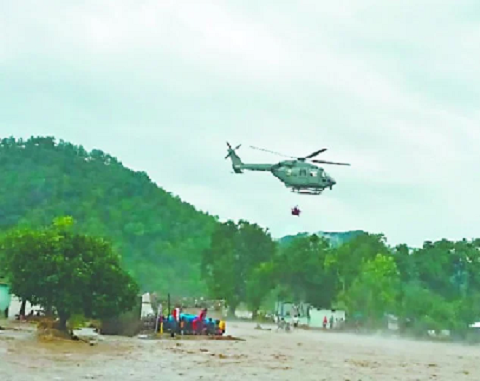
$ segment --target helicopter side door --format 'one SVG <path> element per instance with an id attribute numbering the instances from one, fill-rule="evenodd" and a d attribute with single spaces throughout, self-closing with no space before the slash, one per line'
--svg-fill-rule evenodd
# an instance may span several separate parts
<path id="1" fill-rule="evenodd" d="M 297 183 L 298 185 L 305 186 L 309 184 L 309 179 L 308 170 L 304 168 L 301 168 L 297 169 L 298 174 Z"/>

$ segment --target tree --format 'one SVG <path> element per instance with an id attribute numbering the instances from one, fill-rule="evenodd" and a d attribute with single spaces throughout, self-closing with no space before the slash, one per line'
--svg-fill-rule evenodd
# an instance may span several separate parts
<path id="1" fill-rule="evenodd" d="M 400 317 L 404 320 L 410 319 L 413 324 L 412 328 L 416 334 L 425 335 L 428 330 L 452 329 L 458 325 L 456 314 L 458 303 L 452 302 L 448 302 L 443 296 L 433 292 L 418 282 L 411 282 L 403 285 L 402 290 L 402 299 L 398 306 L 398 310 Z"/>
<path id="2" fill-rule="evenodd" d="M 415 263 L 419 276 L 419 280 L 428 288 L 436 293 L 440 294 L 448 300 L 455 300 L 465 296 L 469 287 L 469 282 L 474 287 L 480 286 L 478 271 L 480 270 L 478 261 L 479 255 L 478 250 L 469 241 L 463 241 L 455 242 L 444 239 L 436 242 L 425 242 L 422 248 L 417 250 L 414 254 Z"/>
<path id="3" fill-rule="evenodd" d="M 371 325 L 378 323 L 383 317 L 385 313 L 395 313 L 397 297 L 400 284 L 399 273 L 393 257 L 377 254 L 374 259 L 365 262 L 361 267 L 360 271 L 350 287 L 343 296 L 344 301 L 351 313 L 359 312 L 366 317 Z"/>
<path id="4" fill-rule="evenodd" d="M 252 318 L 255 319 L 262 303 L 267 295 L 274 289 L 276 281 L 276 266 L 274 262 L 264 262 L 255 267 L 247 280 L 246 299 L 247 304 L 253 314 Z"/>
<path id="5" fill-rule="evenodd" d="M 273 258 L 276 248 L 268 230 L 262 228 L 256 224 L 251 224 L 242 220 L 236 224 L 231 221 L 218 225 L 212 236 L 210 248 L 204 251 L 202 257 L 202 272 L 205 278 L 211 295 L 216 298 L 224 298 L 229 306 L 230 314 L 234 312 L 239 303 L 247 300 L 247 285 L 252 276 L 254 269 L 262 263 L 268 262 Z"/>
<path id="6" fill-rule="evenodd" d="M 334 274 L 325 269 L 324 263 L 331 250 L 327 240 L 316 235 L 296 238 L 288 245 L 281 250 L 279 256 L 275 259 L 278 264 L 279 279 L 281 283 L 290 289 L 296 302 L 304 301 L 320 307 L 330 308 L 336 292 Z"/>
<path id="7" fill-rule="evenodd" d="M 341 292 L 346 292 L 354 280 L 361 271 L 362 266 L 364 262 L 374 259 L 377 254 L 390 255 L 390 251 L 386 244 L 386 238 L 381 234 L 377 234 L 361 233 L 353 239 L 331 251 L 325 260 L 325 268 L 334 273 L 338 286 Z"/>
<path id="8" fill-rule="evenodd" d="M 397 267 L 399 271 L 402 282 L 410 282 L 418 279 L 417 269 L 415 265 L 415 257 L 412 252 L 407 245 L 401 244 L 394 247 L 392 251 L 392 254 L 396 262 Z"/>
<path id="9" fill-rule="evenodd" d="M 51 226 L 40 230 L 17 229 L 8 233 L 1 242 L 1 249 L 6 259 L 7 271 L 10 277 L 12 292 L 21 298 L 49 309 L 56 309 L 59 319 L 60 329 L 66 330 L 66 321 L 74 314 L 82 314 L 87 317 L 100 319 L 114 316 L 133 307 L 139 290 L 137 285 L 128 273 L 120 267 L 120 258 L 112 249 L 111 245 L 102 239 L 72 232 L 73 219 L 67 217 L 55 220 Z"/>
<path id="10" fill-rule="evenodd" d="M 219 224 L 214 231 L 211 238 L 211 246 L 202 252 L 202 272 L 206 281 L 209 292 L 212 297 L 225 299 L 230 309 L 234 309 L 241 302 L 240 295 L 237 294 L 237 283 L 235 263 L 236 264 L 235 242 L 234 238 L 237 232 L 237 227 L 233 221 L 228 221 L 225 223 Z"/>

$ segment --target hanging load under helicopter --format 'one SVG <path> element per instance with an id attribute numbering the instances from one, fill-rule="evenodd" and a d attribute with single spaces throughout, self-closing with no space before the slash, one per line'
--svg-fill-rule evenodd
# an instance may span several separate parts
<path id="1" fill-rule="evenodd" d="M 324 169 L 306 161 L 326 151 L 327 149 L 320 149 L 307 156 L 298 158 L 251 146 L 251 148 L 294 159 L 281 161 L 275 164 L 253 164 L 243 163 L 236 152 L 241 146 L 240 144 L 234 149 L 227 141 L 228 153 L 225 159 L 230 158 L 232 163 L 233 171 L 238 174 L 245 170 L 270 172 L 278 179 L 285 184 L 286 187 L 299 194 L 318 195 L 322 193 L 324 189 L 328 188 L 331 190 L 336 183 L 334 179 L 326 173 Z M 348 166 L 351 164 L 334 162 L 322 160 L 311 160 L 312 163 L 339 165 L 344 165 Z"/>
<path id="2" fill-rule="evenodd" d="M 297 207 L 299 206 L 295 206 L 293 209 L 292 207 L 291 214 L 295 216 L 300 216 L 301 212 L 299 208 Z"/>

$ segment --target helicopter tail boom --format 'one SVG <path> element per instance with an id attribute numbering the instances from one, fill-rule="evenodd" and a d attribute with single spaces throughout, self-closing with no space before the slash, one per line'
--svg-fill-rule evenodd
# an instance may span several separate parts
<path id="1" fill-rule="evenodd" d="M 270 164 L 244 164 L 241 160 L 239 156 L 237 155 L 236 151 L 241 145 L 234 148 L 227 142 L 228 149 L 228 153 L 225 159 L 231 158 L 233 171 L 238 174 L 239 173 L 243 173 L 243 170 L 256 171 L 271 171 L 274 165 Z"/>

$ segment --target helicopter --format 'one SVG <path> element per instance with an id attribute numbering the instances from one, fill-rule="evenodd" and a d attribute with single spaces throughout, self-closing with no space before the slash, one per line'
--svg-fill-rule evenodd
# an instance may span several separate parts
<path id="1" fill-rule="evenodd" d="M 324 169 L 306 161 L 326 151 L 326 148 L 318 150 L 305 157 L 294 157 L 252 146 L 250 148 L 255 149 L 290 158 L 294 160 L 284 160 L 274 164 L 244 164 L 236 152 L 241 146 L 241 144 L 234 148 L 227 142 L 228 153 L 225 159 L 231 158 L 233 171 L 237 174 L 243 173 L 244 170 L 270 172 L 288 188 L 293 192 L 309 195 L 319 195 L 327 188 L 332 189 L 336 182 L 332 177 L 328 175 Z M 349 166 L 351 164 L 334 162 L 322 160 L 311 160 L 313 163 L 339 165 Z"/>

